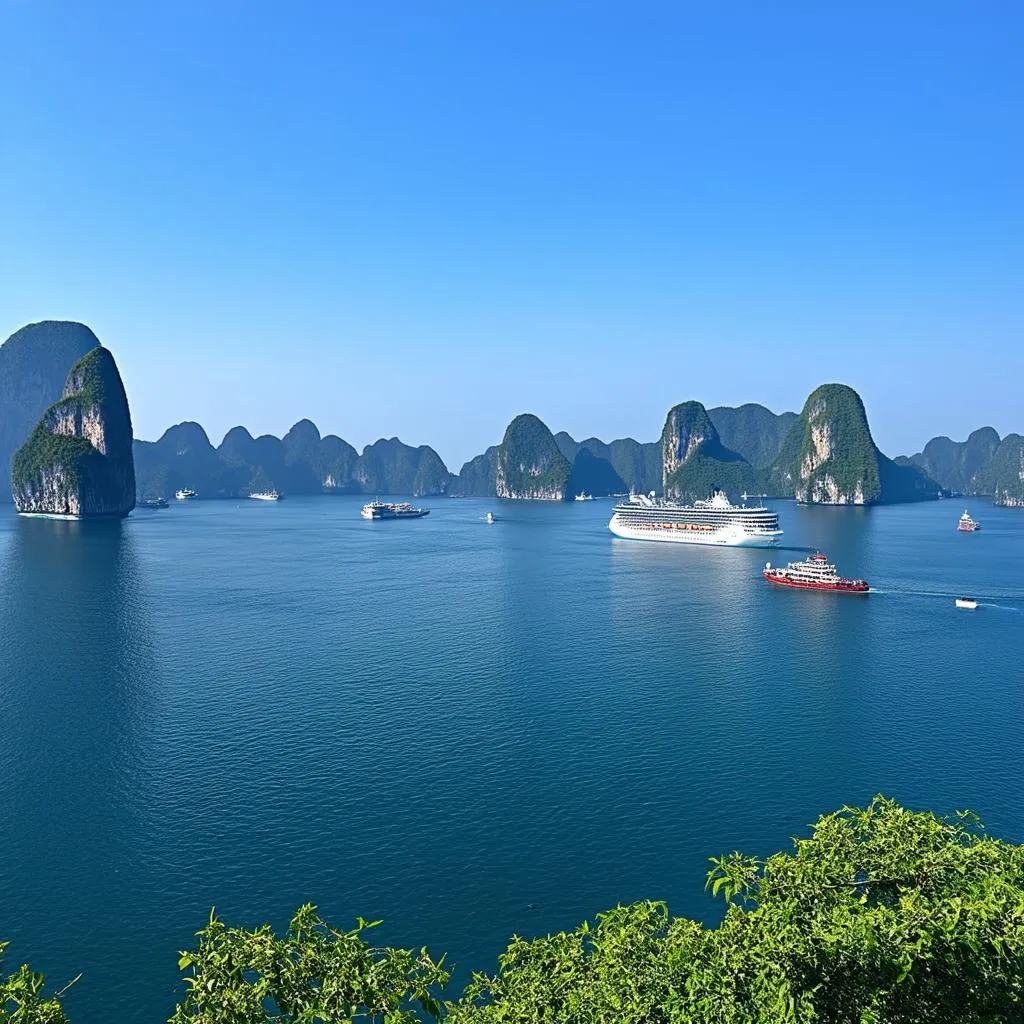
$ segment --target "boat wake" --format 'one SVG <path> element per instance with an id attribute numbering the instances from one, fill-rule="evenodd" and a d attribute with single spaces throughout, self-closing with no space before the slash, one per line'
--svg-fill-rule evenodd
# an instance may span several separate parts
<path id="1" fill-rule="evenodd" d="M 951 602 L 961 595 L 953 592 L 946 592 L 919 590 L 890 590 L 872 587 L 869 593 L 881 595 L 895 596 L 940 598 Z M 992 597 L 977 597 L 978 607 L 1020 613 L 1023 609 L 1018 605 L 1002 603 L 1006 598 Z M 1015 594 L 1010 600 L 1018 599 Z M 1024 594 L 1019 599 L 1024 601 Z"/>

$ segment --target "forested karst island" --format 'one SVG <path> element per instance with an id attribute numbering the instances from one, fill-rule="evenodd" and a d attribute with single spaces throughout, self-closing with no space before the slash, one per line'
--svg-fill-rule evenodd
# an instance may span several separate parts
<path id="1" fill-rule="evenodd" d="M 45 321 L 27 325 L 14 333 L 0 347 L 0 459 L 4 468 L 3 480 L 0 484 L 0 500 L 11 501 L 8 472 L 14 452 L 24 443 L 47 408 L 60 398 L 70 370 L 75 362 L 100 343 L 94 333 L 83 324 L 63 321 Z"/>
<path id="2" fill-rule="evenodd" d="M 84 517 L 125 516 L 135 507 L 135 486 L 131 418 L 126 394 L 112 354 L 103 347 L 92 348 L 71 367 L 61 397 L 44 412 L 38 423 L 12 460 L 11 485 L 15 507 L 22 513 Z"/>
<path id="3" fill-rule="evenodd" d="M 560 450 L 551 432 L 539 418 L 531 414 L 521 414 L 509 424 L 495 457 L 495 491 L 498 498 L 560 500 L 570 497 L 568 486 L 572 466 Z"/>
<path id="4" fill-rule="evenodd" d="M 709 497 L 717 489 L 735 495 L 754 489 L 755 475 L 751 466 L 741 455 L 724 446 L 703 405 L 695 401 L 688 401 L 673 407 L 667 415 L 661 438 L 663 473 L 662 491 L 668 497 L 691 501 Z"/>
<path id="5" fill-rule="evenodd" d="M 852 388 L 841 384 L 827 384 L 819 387 L 809 396 L 797 421 L 793 424 L 771 469 L 769 479 L 772 491 L 781 495 L 794 495 L 799 502 L 856 505 L 924 500 L 938 497 L 939 487 L 914 466 L 900 466 L 882 454 L 873 442 L 862 400 Z"/>

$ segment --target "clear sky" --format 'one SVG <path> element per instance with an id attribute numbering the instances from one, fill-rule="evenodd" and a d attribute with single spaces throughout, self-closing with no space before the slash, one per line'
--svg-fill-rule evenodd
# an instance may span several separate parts
<path id="1" fill-rule="evenodd" d="M 814 385 L 838 379 L 861 391 L 878 444 L 891 455 L 913 451 L 939 432 L 959 438 L 982 423 L 1024 433 L 1024 6 L 1021 2 L 669 2 L 403 2 L 0 0 L 0 338 L 34 319 L 84 320 L 115 353 L 127 385 L 138 437 L 152 438 L 184 418 L 202 421 L 216 443 L 232 424 L 280 434 L 302 415 L 360 447 L 383 435 L 435 446 L 452 469 L 499 438 L 511 416 L 529 410 L 576 436 L 656 438 L 670 405 L 694 397 L 709 406 L 749 401 L 798 410 Z"/>

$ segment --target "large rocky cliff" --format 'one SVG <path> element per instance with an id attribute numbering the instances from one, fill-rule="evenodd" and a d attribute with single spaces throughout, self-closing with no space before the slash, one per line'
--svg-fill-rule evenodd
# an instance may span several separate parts
<path id="1" fill-rule="evenodd" d="M 3 468 L 0 478 L 0 501 L 10 501 L 9 474 L 13 453 L 23 444 L 46 409 L 60 397 L 71 366 L 99 343 L 94 333 L 82 323 L 64 321 L 45 321 L 25 326 L 9 337 L 0 348 L 0 464 Z"/>
<path id="2" fill-rule="evenodd" d="M 809 396 L 797 421 L 791 429 L 770 472 L 772 491 L 807 503 L 853 505 L 924 500 L 937 497 L 939 487 L 914 466 L 897 464 L 882 454 L 874 444 L 862 400 L 852 388 L 841 384 L 827 384 L 818 388 Z"/>
<path id="3" fill-rule="evenodd" d="M 1008 507 L 1024 507 L 1024 437 L 1018 434 L 1012 433 L 1003 438 L 997 449 L 973 479 L 973 487 L 978 493 L 991 494 L 995 504 Z"/>
<path id="4" fill-rule="evenodd" d="M 498 498 L 560 500 L 569 497 L 568 484 L 571 471 L 570 463 L 560 451 L 551 432 L 539 418 L 531 414 L 518 415 L 509 425 L 495 456 L 495 491 Z"/>
<path id="5" fill-rule="evenodd" d="M 956 442 L 945 436 L 932 438 L 924 447 L 923 451 L 911 457 L 910 461 L 938 483 L 944 489 L 951 492 L 970 493 L 975 492 L 975 477 L 992 457 L 1000 446 L 1000 436 L 991 426 L 974 430 L 964 442 Z"/>
<path id="6" fill-rule="evenodd" d="M 24 513 L 83 516 L 126 516 L 135 505 L 135 482 L 130 411 L 123 384 L 112 355 L 106 348 L 96 347 L 76 362 L 70 370 L 61 398 L 48 408 L 24 445 L 17 451 L 12 462 L 11 486 L 17 511 Z"/>
<path id="7" fill-rule="evenodd" d="M 688 401 L 673 407 L 667 415 L 661 438 L 663 492 L 668 497 L 692 500 L 709 498 L 715 490 L 724 490 L 733 497 L 754 487 L 755 475 L 752 468 L 741 455 L 724 446 L 703 405 L 695 401 Z"/>

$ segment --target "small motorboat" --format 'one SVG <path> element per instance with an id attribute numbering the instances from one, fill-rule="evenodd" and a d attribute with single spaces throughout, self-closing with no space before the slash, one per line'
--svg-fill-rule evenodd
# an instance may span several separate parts
<path id="1" fill-rule="evenodd" d="M 493 524 L 496 520 L 492 512 L 488 511 L 485 516 L 485 521 L 489 524 Z"/>
<path id="2" fill-rule="evenodd" d="M 976 599 L 968 597 L 957 597 L 955 600 L 955 606 L 958 608 L 974 610 L 978 607 L 978 603 Z"/>

